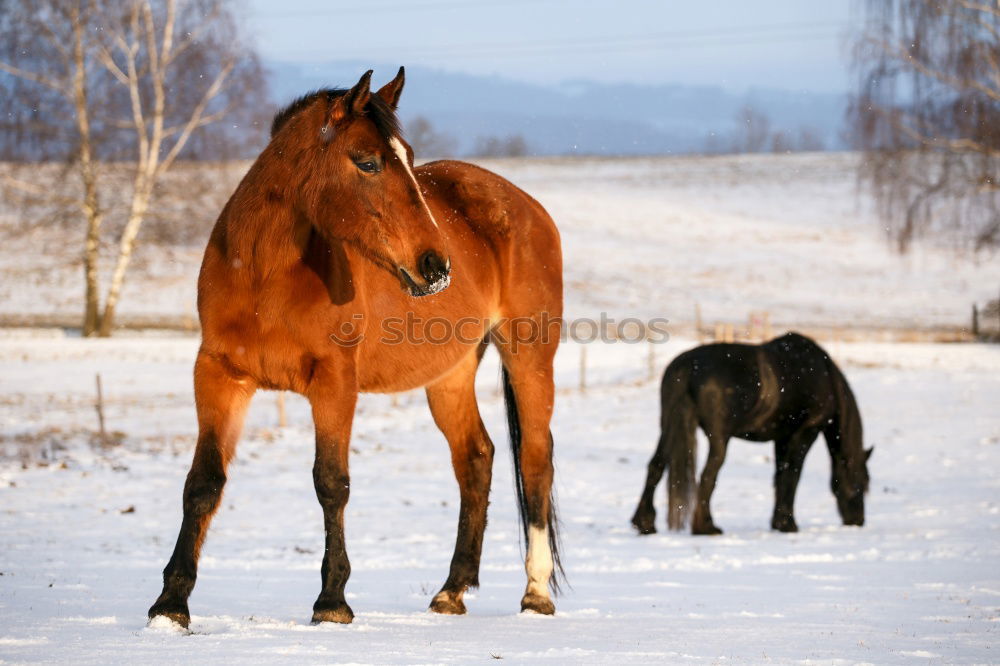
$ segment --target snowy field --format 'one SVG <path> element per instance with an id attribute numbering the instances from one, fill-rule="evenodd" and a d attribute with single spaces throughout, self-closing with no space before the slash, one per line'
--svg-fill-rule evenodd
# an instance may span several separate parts
<path id="1" fill-rule="evenodd" d="M 347 541 L 353 567 L 347 595 L 358 617 L 350 626 L 311 626 L 308 621 L 320 581 L 321 513 L 311 485 L 312 439 L 307 404 L 289 396 L 287 427 L 278 428 L 274 393 L 258 393 L 223 502 L 203 552 L 199 580 L 191 601 L 191 633 L 146 627 L 145 612 L 154 598 L 180 522 L 181 490 L 196 431 L 189 373 L 198 342 L 189 338 L 128 338 L 100 341 L 7 335 L 0 347 L 0 662 L 108 663 L 516 663 L 987 663 L 1000 661 L 1000 350 L 996 346 L 828 343 L 858 395 L 873 458 L 865 528 L 841 528 L 828 486 L 829 462 L 821 442 L 808 457 L 796 507 L 800 534 L 770 532 L 772 447 L 734 441 L 715 496 L 714 516 L 726 535 L 711 538 L 663 532 L 663 491 L 658 492 L 658 535 L 639 538 L 628 525 L 657 434 L 657 383 L 647 371 L 647 346 L 590 345 L 587 391 L 578 390 L 579 348 L 567 344 L 560 353 L 554 431 L 564 559 L 571 583 L 553 618 L 517 614 L 524 578 L 493 352 L 479 375 L 482 412 L 498 449 L 480 589 L 467 597 L 467 617 L 432 616 L 425 607 L 446 576 L 455 534 L 458 498 L 447 451 L 419 393 L 362 397 L 355 422 Z M 94 376 L 101 372 L 113 445 L 95 442 Z M 656 349 L 656 372 L 693 341 L 676 339 Z"/>
<path id="2" fill-rule="evenodd" d="M 698 157 L 506 159 L 481 162 L 519 185 L 545 205 L 559 226 L 564 243 L 567 316 L 665 317 L 679 325 L 691 323 L 699 306 L 705 324 L 745 322 L 750 311 L 769 311 L 777 327 L 832 329 L 953 329 L 969 326 L 972 303 L 995 299 L 1000 281 L 1000 263 L 995 255 L 968 256 L 936 243 L 922 243 L 904 258 L 892 251 L 864 199 L 856 197 L 856 154 L 817 154 Z M 195 282 L 204 246 L 215 218 L 248 165 L 231 162 L 226 165 L 179 165 L 164 181 L 163 193 L 144 229 L 119 310 L 122 315 L 195 316 Z M 0 316 L 25 313 L 77 315 L 82 309 L 79 227 L 31 226 L 42 211 L 24 212 L 8 205 L 0 208 Z M 55 187 L 67 187 L 58 170 L 33 168 L 17 176 L 33 180 L 56 179 Z"/>

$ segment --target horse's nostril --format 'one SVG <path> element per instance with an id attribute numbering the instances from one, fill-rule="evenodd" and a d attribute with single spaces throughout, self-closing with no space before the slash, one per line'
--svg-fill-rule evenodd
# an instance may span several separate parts
<path id="1" fill-rule="evenodd" d="M 435 251 L 428 251 L 423 254 L 420 259 L 418 264 L 420 272 L 423 278 L 429 282 L 434 282 L 446 276 L 449 271 L 449 267 L 445 260 L 440 257 Z"/>

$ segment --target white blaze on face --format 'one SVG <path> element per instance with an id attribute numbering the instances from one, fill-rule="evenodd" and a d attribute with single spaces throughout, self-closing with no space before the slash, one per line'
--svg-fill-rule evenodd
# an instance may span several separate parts
<path id="1" fill-rule="evenodd" d="M 535 594 L 545 598 L 549 597 L 548 583 L 553 571 L 553 560 L 549 544 L 548 527 L 529 526 L 528 535 L 528 545 L 525 565 L 528 579 L 526 594 Z"/>
<path id="2" fill-rule="evenodd" d="M 419 185 L 409 165 L 407 153 L 405 147 L 399 139 L 394 136 L 389 139 L 389 143 L 416 189 L 418 196 L 432 222 L 437 229 L 438 225 L 424 198 Z"/>

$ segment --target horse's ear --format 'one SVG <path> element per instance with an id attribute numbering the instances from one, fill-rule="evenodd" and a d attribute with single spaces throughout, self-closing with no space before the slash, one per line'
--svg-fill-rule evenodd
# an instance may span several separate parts
<path id="1" fill-rule="evenodd" d="M 349 115 L 361 115 L 370 99 L 370 81 L 373 71 L 369 69 L 360 79 L 357 84 L 335 102 L 331 110 L 331 120 L 336 123 Z"/>
<path id="2" fill-rule="evenodd" d="M 874 447 L 870 447 L 872 448 L 868 448 L 865 452 L 865 461 L 867 462 L 870 458 L 874 450 Z"/>
<path id="3" fill-rule="evenodd" d="M 401 66 L 395 78 L 391 81 L 383 86 L 377 93 L 394 111 L 397 109 L 400 96 L 404 86 L 405 80 L 405 68 Z"/>

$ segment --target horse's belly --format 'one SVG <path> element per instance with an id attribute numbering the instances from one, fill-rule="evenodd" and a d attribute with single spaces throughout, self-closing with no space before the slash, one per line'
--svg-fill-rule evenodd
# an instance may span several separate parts
<path id="1" fill-rule="evenodd" d="M 463 342 L 451 340 L 439 343 L 425 342 L 414 344 L 406 343 L 394 344 L 380 343 L 363 345 L 359 351 L 358 366 L 359 389 L 364 392 L 390 393 L 411 390 L 425 386 L 446 375 L 469 354 L 475 353 L 480 342 Z"/>

